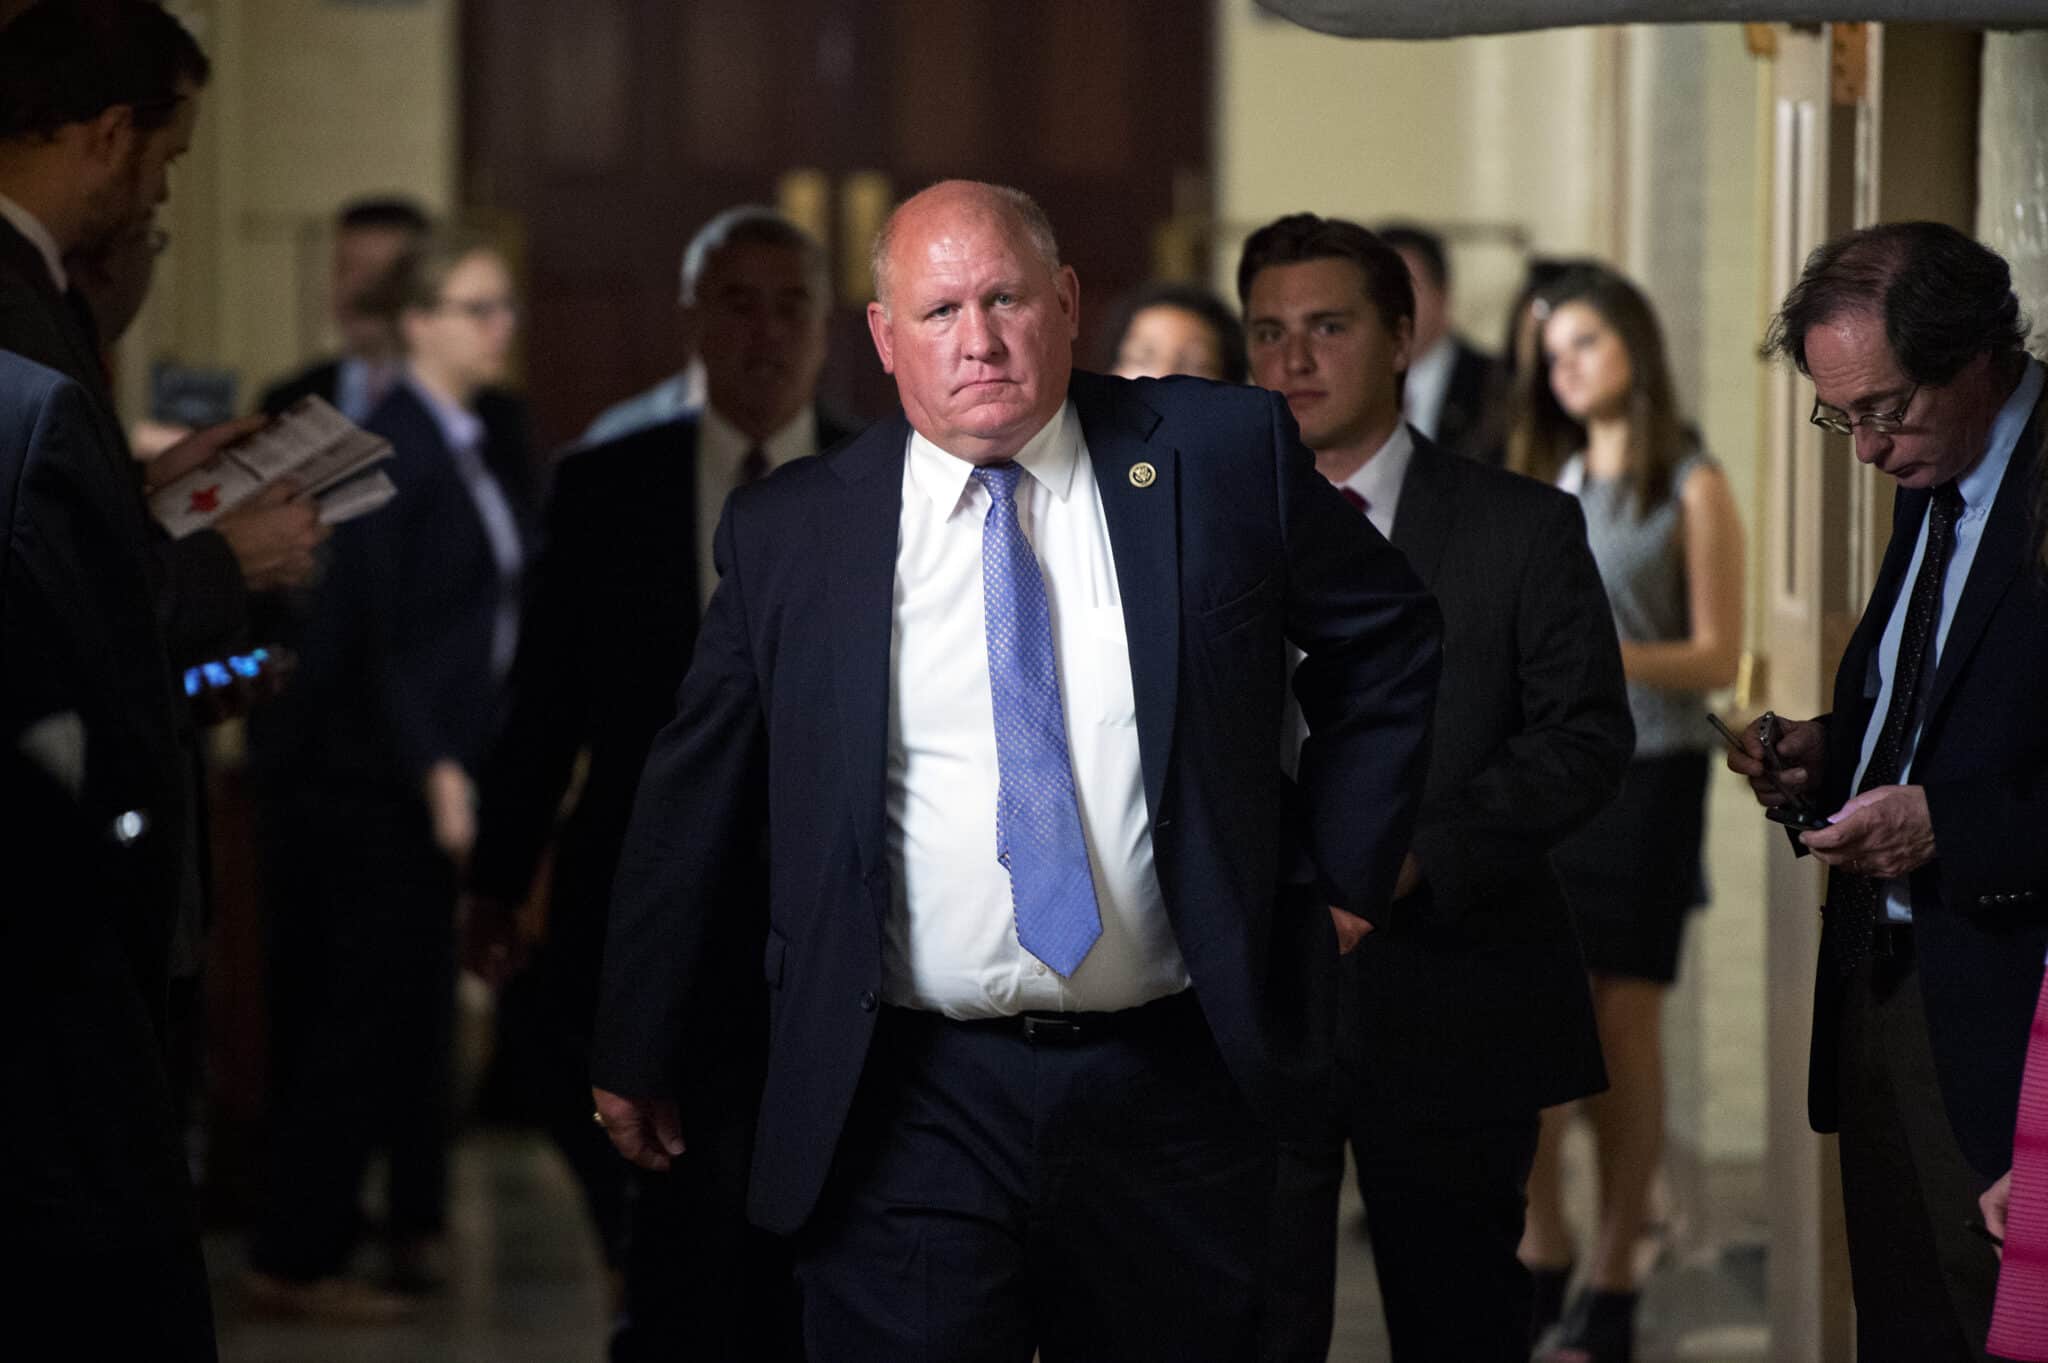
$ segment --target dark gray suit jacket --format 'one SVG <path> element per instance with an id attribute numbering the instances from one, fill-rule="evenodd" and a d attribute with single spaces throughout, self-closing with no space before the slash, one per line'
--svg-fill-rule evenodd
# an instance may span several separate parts
<path id="1" fill-rule="evenodd" d="M 1606 1087 L 1583 964 L 1565 899 L 1547 858 L 1551 847 L 1598 811 L 1618 790 L 1635 742 L 1614 626 L 1575 498 L 1535 481 L 1444 452 L 1415 432 L 1415 449 L 1398 498 L 1392 540 L 1439 602 L 1445 620 L 1444 675 L 1436 700 L 1433 750 L 1413 845 L 1423 883 L 1347 958 L 1340 1054 L 1363 1097 L 1425 1123 L 1520 1116 Z"/>

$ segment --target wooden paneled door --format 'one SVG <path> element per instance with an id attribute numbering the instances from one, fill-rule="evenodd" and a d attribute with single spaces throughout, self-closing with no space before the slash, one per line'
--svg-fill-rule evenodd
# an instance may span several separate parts
<path id="1" fill-rule="evenodd" d="M 1151 276 L 1155 234 L 1170 217 L 1205 211 L 1210 153 L 1211 7 L 1172 0 L 1034 0 L 1026 5 L 979 0 L 465 0 L 463 7 L 463 197 L 468 212 L 505 228 L 521 252 L 530 306 L 524 374 L 544 442 L 567 440 L 601 407 L 674 371 L 682 357 L 674 320 L 678 258 L 689 233 L 717 210 L 741 202 L 780 203 L 819 232 L 836 259 L 833 352 L 825 383 L 827 399 L 854 417 L 876 416 L 894 403 L 861 321 L 867 245 L 880 211 L 927 182 L 956 174 L 1014 183 L 1041 199 L 1082 282 L 1084 359 L 1109 299 Z"/>

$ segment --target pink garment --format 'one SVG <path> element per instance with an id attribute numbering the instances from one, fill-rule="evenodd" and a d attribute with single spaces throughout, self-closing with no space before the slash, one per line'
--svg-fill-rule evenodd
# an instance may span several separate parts
<path id="1" fill-rule="evenodd" d="M 2043 988 L 2032 1022 L 2016 1121 L 2011 1190 L 2005 1229 L 2003 1255 L 1987 1348 L 1990 1353 L 2025 1363 L 2048 1360 L 2048 978 L 2044 978 Z"/>

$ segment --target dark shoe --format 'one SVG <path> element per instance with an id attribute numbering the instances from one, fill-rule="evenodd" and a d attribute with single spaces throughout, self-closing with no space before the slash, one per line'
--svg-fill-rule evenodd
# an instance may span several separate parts
<path id="1" fill-rule="evenodd" d="M 1530 1267 L 1532 1312 L 1529 1342 L 1532 1349 L 1561 1318 L 1566 1293 L 1576 1265 L 1569 1262 L 1561 1267 Z"/>
<path id="2" fill-rule="evenodd" d="M 390 1286 L 394 1291 L 411 1296 L 427 1295 L 439 1292 L 447 1285 L 446 1244 L 437 1236 L 411 1237 L 393 1244 L 390 1253 Z"/>
<path id="3" fill-rule="evenodd" d="M 1585 1290 L 1576 1296 L 1558 1324 L 1538 1343 L 1534 1355 L 1535 1363 L 1633 1363 L 1634 1317 L 1639 1294 Z"/>
<path id="4" fill-rule="evenodd" d="M 405 1299 L 356 1279 L 337 1277 L 300 1281 L 252 1271 L 243 1280 L 241 1293 L 245 1309 L 251 1317 L 304 1320 L 333 1325 L 387 1325 L 405 1318 L 410 1309 Z"/>

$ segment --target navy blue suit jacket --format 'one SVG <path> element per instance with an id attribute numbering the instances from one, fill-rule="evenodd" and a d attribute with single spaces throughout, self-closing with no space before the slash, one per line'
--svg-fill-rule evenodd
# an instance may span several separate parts
<path id="1" fill-rule="evenodd" d="M 1922 707 L 1922 730 L 1907 781 L 1926 790 L 1937 856 L 1911 876 L 1915 944 L 1929 1037 L 1949 1119 L 1964 1155 L 1989 1182 L 2009 1169 L 2020 1081 L 2048 943 L 2048 567 L 2042 560 L 2041 478 L 2048 461 L 2048 401 L 2037 406 L 2011 457 Z M 1901 590 L 1931 494 L 1903 489 L 1896 495 L 1893 532 L 1872 596 L 1836 675 L 1821 807 L 1830 812 L 1846 802 L 1875 702 L 1869 666 Z M 1837 1065 L 1842 988 L 1829 929 L 1823 926 L 1809 1082 L 1809 1115 L 1816 1131 L 1838 1130 Z"/>
<path id="2" fill-rule="evenodd" d="M 502 689 L 491 673 L 492 639 L 501 581 L 482 522 L 433 415 L 410 389 L 400 385 L 374 411 L 364 427 L 392 442 L 395 454 L 381 466 L 399 490 L 391 504 L 336 529 L 331 557 L 314 598 L 289 708 L 269 718 L 277 742 L 291 745 L 272 757 L 290 770 L 301 762 L 323 782 L 382 797 L 398 790 L 417 796 L 425 770 L 438 759 L 453 759 L 474 773 L 498 724 Z M 527 533 L 530 483 L 523 432 L 488 421 L 484 456 Z"/>
<path id="3" fill-rule="evenodd" d="M 1438 613 L 1401 557 L 1316 472 L 1282 400 L 1271 393 L 1184 380 L 1131 382 L 1075 373 L 1070 388 L 1095 468 L 1123 600 L 1145 790 L 1164 901 L 1205 1018 L 1249 1102 L 1277 1121 L 1326 1098 L 1336 954 L 1325 904 L 1381 916 L 1409 836 L 1423 776 L 1439 656 Z M 750 907 L 720 898 L 729 867 L 768 829 L 771 928 L 763 961 L 774 1015 L 748 1209 L 758 1225 L 788 1233 L 815 1207 L 868 1053 L 881 988 L 883 928 L 892 906 L 884 807 L 894 581 L 908 424 L 898 415 L 820 459 L 797 462 L 730 499 L 715 544 L 721 575 L 673 721 L 656 739 L 616 879 L 593 1066 L 597 1084 L 631 1096 L 667 1095 L 679 1054 L 720 1040 L 683 1034 L 679 1022 L 704 973 L 752 965 L 706 958 L 711 924 Z M 1313 728 L 1293 786 L 1279 772 L 1290 640 L 1305 651 L 1293 688 Z"/>
<path id="4" fill-rule="evenodd" d="M 147 521 L 125 445 L 86 389 L 49 369 L 0 351 L 0 694 L 0 867 L 0 1092 L 35 1097 L 64 1120 L 10 1121 L 0 1137 L 0 1257 L 12 1276 L 18 1252 L 49 1267 L 74 1265 L 82 1254 L 147 1262 L 168 1294 L 177 1284 L 163 1245 L 198 1265 L 182 1146 L 163 1062 L 171 939 L 191 829 L 191 788 L 179 739 L 183 702 L 175 693 L 155 608 Z M 58 717 L 75 726 L 73 779 L 56 780 L 23 734 Z M 145 815 L 144 832 L 124 845 L 109 832 L 127 810 Z M 199 1274 L 193 1310 L 205 1321 L 204 1278 Z M 188 1357 L 161 1339 L 164 1356 Z"/>

